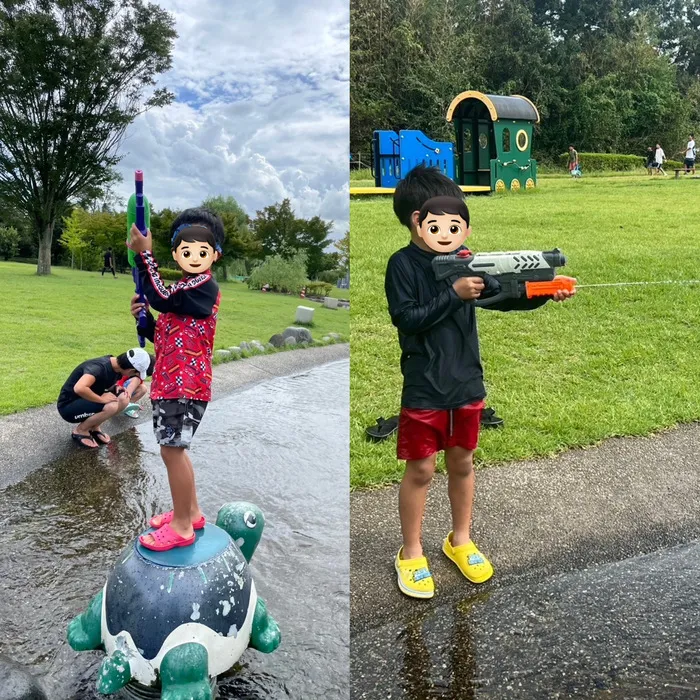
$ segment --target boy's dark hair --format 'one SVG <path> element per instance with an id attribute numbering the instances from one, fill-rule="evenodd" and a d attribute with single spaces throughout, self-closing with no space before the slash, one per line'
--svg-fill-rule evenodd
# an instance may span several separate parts
<path id="1" fill-rule="evenodd" d="M 466 222 L 467 227 L 469 226 L 470 216 L 468 208 L 466 204 L 462 199 L 453 197 L 442 196 L 432 198 L 423 204 L 420 210 L 419 219 L 419 226 L 426 219 L 429 214 L 437 215 L 452 214 L 459 216 Z"/>
<path id="2" fill-rule="evenodd" d="M 207 242 L 213 248 L 222 254 L 224 239 L 224 229 L 222 220 L 217 214 L 205 208 L 192 208 L 184 211 L 177 217 L 171 226 L 171 249 L 175 251 L 181 242 Z M 183 235 L 184 229 L 188 229 Z"/>
<path id="3" fill-rule="evenodd" d="M 134 369 L 129 360 L 126 352 L 117 356 L 117 362 L 120 368 L 124 370 Z"/>
<path id="4" fill-rule="evenodd" d="M 430 167 L 420 164 L 415 167 L 397 184 L 393 199 L 393 205 L 394 213 L 402 224 L 411 230 L 411 216 L 413 212 L 420 211 L 425 202 L 433 198 L 442 196 L 463 199 L 464 194 L 455 182 L 435 167 Z"/>

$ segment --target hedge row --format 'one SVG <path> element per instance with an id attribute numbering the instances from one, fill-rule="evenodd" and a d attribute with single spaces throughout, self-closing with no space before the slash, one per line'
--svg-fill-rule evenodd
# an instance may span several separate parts
<path id="1" fill-rule="evenodd" d="M 601 153 L 579 153 L 579 161 L 583 171 L 632 171 L 646 168 L 646 158 L 642 156 Z M 676 161 L 668 160 L 663 167 L 669 169 L 682 168 L 683 164 Z M 564 165 L 568 164 L 569 153 L 564 153 L 559 156 L 560 162 Z"/>

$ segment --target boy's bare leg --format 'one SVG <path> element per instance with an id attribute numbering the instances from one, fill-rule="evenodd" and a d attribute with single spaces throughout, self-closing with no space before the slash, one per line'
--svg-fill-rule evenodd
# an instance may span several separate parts
<path id="1" fill-rule="evenodd" d="M 117 401 L 113 401 L 105 405 L 101 412 L 95 414 L 76 426 L 73 432 L 79 435 L 85 435 L 89 436 L 89 432 L 96 429 L 110 418 L 122 411 L 126 408 L 128 401 L 125 396 L 120 396 Z"/>
<path id="2" fill-rule="evenodd" d="M 171 476 L 171 470 L 163 451 L 166 450 L 180 451 L 182 454 L 182 459 L 184 466 L 188 473 L 188 483 L 191 483 L 191 491 L 188 498 L 189 506 L 188 514 L 185 518 L 185 522 L 189 524 L 190 528 L 188 532 L 193 532 L 191 525 L 195 521 L 202 517 L 202 513 L 199 507 L 197 500 L 194 473 L 193 466 L 185 448 L 175 448 L 161 447 L 161 453 L 168 469 L 168 474 L 171 490 L 173 496 L 174 514 L 171 525 L 178 533 L 185 537 L 192 536 L 189 534 L 184 534 L 173 525 L 177 516 L 175 497 L 175 493 Z M 154 520 L 154 526 L 160 527 L 160 520 Z"/>
<path id="3" fill-rule="evenodd" d="M 195 490 L 193 472 L 185 448 L 161 446 L 161 455 L 166 466 L 172 499 L 174 512 L 170 527 L 183 538 L 191 538 L 194 533 L 190 514 Z M 148 535 L 151 542 L 155 542 L 152 535 Z"/>
<path id="4" fill-rule="evenodd" d="M 468 543 L 470 539 L 470 531 L 475 485 L 475 477 L 473 467 L 473 451 L 458 447 L 446 448 L 446 463 L 448 474 L 448 493 L 451 506 L 453 526 L 452 546 L 459 546 Z"/>
<path id="5" fill-rule="evenodd" d="M 404 476 L 402 480 L 399 492 L 399 511 L 403 540 L 403 559 L 413 559 L 423 556 L 421 537 L 422 522 L 428 489 L 435 470 L 436 454 L 419 460 L 407 460 Z"/>

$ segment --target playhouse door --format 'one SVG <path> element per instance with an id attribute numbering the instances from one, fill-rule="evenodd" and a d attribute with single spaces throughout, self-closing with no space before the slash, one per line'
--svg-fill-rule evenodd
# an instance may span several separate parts
<path id="1" fill-rule="evenodd" d="M 478 144 L 478 140 L 476 130 L 476 124 L 470 120 L 461 120 L 457 132 L 458 138 L 457 142 L 458 154 L 458 183 L 462 185 L 474 185 L 477 181 L 477 166 L 478 160 L 477 156 Z"/>
<path id="2" fill-rule="evenodd" d="M 477 144 L 478 152 L 478 185 L 490 185 L 490 162 L 491 158 L 490 127 L 490 122 L 480 120 L 478 124 L 478 140 Z"/>

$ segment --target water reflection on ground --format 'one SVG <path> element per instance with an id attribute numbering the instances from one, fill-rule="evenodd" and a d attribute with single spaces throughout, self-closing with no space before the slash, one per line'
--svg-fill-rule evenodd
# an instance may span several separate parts
<path id="1" fill-rule="evenodd" d="M 348 531 L 348 361 L 321 366 L 298 376 L 277 378 L 211 403 L 191 449 L 200 503 L 211 520 L 222 503 L 235 499 L 257 502 L 265 512 L 267 527 L 251 564 L 258 590 L 282 628 L 283 644 L 269 657 L 249 649 L 235 675 L 220 683 L 220 698 L 348 698 L 349 554 Z M 152 514 L 170 507 L 167 478 L 150 425 L 144 424 L 115 437 L 112 444 L 97 452 L 77 452 L 35 471 L 23 481 L 0 492 L 0 650 L 41 675 L 52 700 L 97 698 L 94 680 L 101 653 L 74 654 L 65 641 L 66 624 L 102 586 L 116 555 L 139 532 Z"/>

